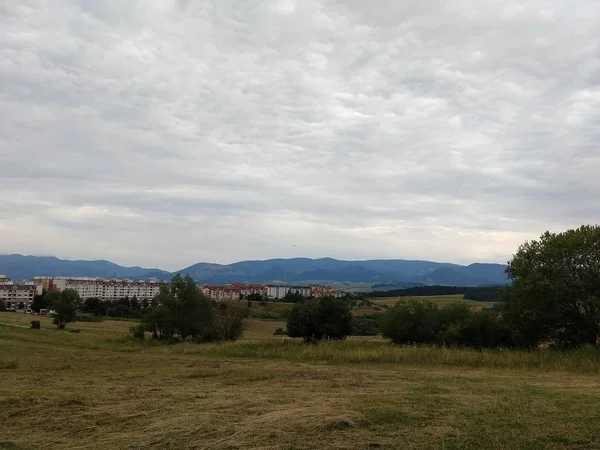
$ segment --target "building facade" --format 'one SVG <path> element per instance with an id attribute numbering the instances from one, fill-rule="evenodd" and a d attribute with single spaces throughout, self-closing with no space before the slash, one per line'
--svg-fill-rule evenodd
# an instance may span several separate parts
<path id="1" fill-rule="evenodd" d="M 125 297 L 130 298 L 136 297 L 140 301 L 145 299 L 149 301 L 159 293 L 162 282 L 156 281 L 137 281 L 125 279 L 111 279 L 80 277 L 36 277 L 33 281 L 48 291 L 55 291 L 59 292 L 67 288 L 76 290 L 82 299 L 93 298 L 97 298 L 104 301 L 115 301 Z"/>
<path id="2" fill-rule="evenodd" d="M 31 282 L 19 283 L 15 283 L 9 278 L 3 275 L 0 275 L 0 300 L 2 300 L 7 308 L 11 309 L 20 310 L 28 309 L 31 305 L 36 294 L 41 294 L 41 288 L 38 289 L 36 284 Z"/>

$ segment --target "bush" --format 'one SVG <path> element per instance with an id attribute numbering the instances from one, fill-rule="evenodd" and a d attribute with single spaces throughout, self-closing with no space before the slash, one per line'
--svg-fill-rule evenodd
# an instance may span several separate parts
<path id="1" fill-rule="evenodd" d="M 41 327 L 40 321 L 38 320 L 33 320 L 35 321 L 31 321 L 31 329 L 40 329 Z"/>
<path id="2" fill-rule="evenodd" d="M 273 334 L 274 335 L 278 335 L 276 336 L 283 335 L 287 335 L 287 331 L 286 333 L 281 327 L 277 328 L 276 328 Z"/>
<path id="3" fill-rule="evenodd" d="M 133 338 L 137 340 L 144 340 L 145 338 L 145 329 L 144 325 L 140 324 L 139 325 L 130 327 L 130 332 Z"/>
<path id="4" fill-rule="evenodd" d="M 247 305 L 250 309 L 252 306 L 252 301 L 248 301 L 247 304 Z"/>
<path id="5" fill-rule="evenodd" d="M 512 333 L 508 327 L 495 312 L 487 310 L 475 312 L 466 304 L 456 303 L 443 308 L 439 308 L 431 302 L 415 300 L 401 300 L 382 317 L 382 331 L 385 337 L 389 338 L 396 344 L 436 344 L 451 347 L 493 348 L 504 347 L 514 347 L 515 343 Z"/>
<path id="6" fill-rule="evenodd" d="M 359 336 L 376 336 L 379 332 L 379 323 L 382 315 L 364 315 L 362 316 L 358 316 L 353 318 L 352 325 L 352 335 Z"/>
<path id="7" fill-rule="evenodd" d="M 288 336 L 293 337 L 302 337 L 306 343 L 323 339 L 344 339 L 352 332 L 352 317 L 348 304 L 342 300 L 331 297 L 324 297 L 318 300 L 311 300 L 299 302 L 295 304 L 290 313 L 287 323 Z"/>
<path id="8" fill-rule="evenodd" d="M 428 301 L 411 300 L 402 300 L 397 303 L 394 308 L 387 311 L 382 320 L 382 332 L 385 338 L 389 338 L 396 344 L 430 344 L 436 342 L 436 337 L 439 331 L 439 323 L 438 310 L 435 304 Z"/>

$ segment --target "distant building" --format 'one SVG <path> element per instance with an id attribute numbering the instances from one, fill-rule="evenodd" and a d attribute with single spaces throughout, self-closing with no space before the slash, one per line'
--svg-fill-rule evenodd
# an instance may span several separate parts
<path id="1" fill-rule="evenodd" d="M 82 299 L 93 298 L 97 298 L 104 301 L 115 301 L 125 297 L 130 298 L 136 297 L 140 301 L 144 299 L 150 300 L 159 293 L 162 282 L 156 281 L 137 281 L 126 279 L 110 279 L 83 277 L 35 277 L 34 282 L 48 291 L 54 291 L 59 292 L 67 288 L 76 290 Z"/>
<path id="2" fill-rule="evenodd" d="M 38 289 L 35 283 L 30 282 L 16 283 L 12 280 L 4 275 L 0 275 L 0 299 L 4 302 L 7 307 L 17 309 L 22 304 L 24 310 L 30 307 L 36 294 L 41 294 L 41 289 Z"/>

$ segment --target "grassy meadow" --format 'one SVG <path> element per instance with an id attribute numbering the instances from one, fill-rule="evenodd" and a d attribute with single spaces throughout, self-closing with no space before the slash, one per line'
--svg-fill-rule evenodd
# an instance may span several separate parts
<path id="1" fill-rule="evenodd" d="M 484 301 L 464 300 L 464 294 L 458 294 L 456 295 L 443 295 L 429 296 L 407 297 L 387 297 L 381 298 L 377 297 L 369 299 L 375 304 L 393 306 L 400 300 L 404 299 L 406 300 L 410 299 L 425 300 L 429 301 L 441 307 L 449 305 L 449 304 L 458 302 L 462 303 L 466 303 L 476 309 L 487 308 L 491 307 L 496 303 L 488 301 Z"/>
<path id="2" fill-rule="evenodd" d="M 99 323 L 72 323 L 63 332 L 53 329 L 48 318 L 12 313 L 0 313 L 0 322 L 26 326 L 33 318 L 42 320 L 41 331 L 0 324 L 0 449 L 230 449 L 253 448 L 276 449 L 359 449 L 378 448 L 411 449 L 600 449 L 600 362 L 597 354 L 589 350 L 567 353 L 552 352 L 486 351 L 392 346 L 381 338 L 350 338 L 344 342 L 324 342 L 315 346 L 271 334 L 283 321 L 249 319 L 245 338 L 235 343 L 163 345 L 148 341 L 138 343 L 126 338 L 131 322 L 109 320 Z"/>

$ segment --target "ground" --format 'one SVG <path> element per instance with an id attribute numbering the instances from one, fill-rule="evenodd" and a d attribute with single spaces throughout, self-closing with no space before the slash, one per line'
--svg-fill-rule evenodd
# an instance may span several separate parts
<path id="1" fill-rule="evenodd" d="M 194 449 L 268 448 L 273 449 L 363 449 L 368 448 L 439 449 L 587 449 L 600 448 L 600 380 L 597 360 L 587 357 L 511 352 L 486 352 L 392 347 L 380 338 L 354 338 L 347 341 L 308 346 L 271 334 L 281 323 L 251 319 L 245 340 L 235 343 L 202 345 L 184 344 L 168 346 L 133 342 L 125 338 L 131 322 L 73 323 L 66 327 L 77 332 L 53 330 L 47 318 L 43 318 L 41 331 L 0 325 L 0 448 L 15 449 Z M 15 313 L 0 313 L 0 322 L 28 325 L 33 316 Z"/>

